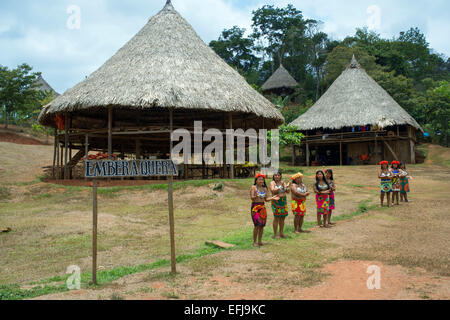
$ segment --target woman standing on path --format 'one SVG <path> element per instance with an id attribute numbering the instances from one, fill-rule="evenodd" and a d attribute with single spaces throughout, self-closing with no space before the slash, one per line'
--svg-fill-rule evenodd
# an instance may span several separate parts
<path id="1" fill-rule="evenodd" d="M 290 178 L 293 182 L 291 188 L 291 192 L 292 202 L 291 200 L 292 211 L 294 215 L 294 229 L 296 234 L 306 232 L 302 230 L 303 221 L 306 214 L 306 197 L 310 194 L 307 190 L 306 185 L 302 182 L 303 177 L 303 173 L 297 173 Z"/>
<path id="2" fill-rule="evenodd" d="M 275 239 L 284 238 L 286 237 L 283 232 L 284 231 L 285 219 L 288 215 L 287 195 L 290 191 L 290 181 L 287 185 L 282 179 L 282 175 L 281 171 L 277 171 L 273 176 L 273 180 L 270 185 L 270 190 L 273 196 L 278 196 L 280 200 L 272 200 L 272 210 L 274 217 L 273 225 L 274 237 Z M 279 225 L 279 235 L 277 235 L 278 227 Z"/>
<path id="3" fill-rule="evenodd" d="M 321 220 L 321 216 L 324 216 L 323 221 L 323 227 L 329 228 L 327 215 L 329 214 L 329 195 L 331 191 L 331 188 L 327 180 L 323 171 L 320 170 L 316 172 L 316 182 L 314 186 L 314 190 L 316 194 L 317 216 L 317 221 L 319 226 L 322 227 Z"/>
<path id="4" fill-rule="evenodd" d="M 381 207 L 383 207 L 384 200 L 384 196 L 386 193 L 387 197 L 387 204 L 389 208 L 390 206 L 390 195 L 392 192 L 392 174 L 388 167 L 389 163 L 388 161 L 381 161 L 380 163 L 381 169 L 378 176 L 380 180 L 381 181 L 380 186 L 381 191 L 380 196 Z"/>
<path id="5" fill-rule="evenodd" d="M 412 178 L 407 174 L 405 163 L 401 162 L 399 167 L 400 173 L 400 186 L 401 184 L 400 193 L 400 201 L 410 202 L 409 201 L 407 195 L 410 191 L 409 184 L 409 178 Z"/>
<path id="6" fill-rule="evenodd" d="M 393 190 L 392 198 L 392 202 L 394 205 L 394 198 L 396 201 L 396 205 L 399 205 L 399 195 L 401 187 L 400 180 L 400 175 L 399 164 L 401 164 L 397 161 L 395 160 L 391 163 L 392 183 L 392 192 Z"/>
<path id="7" fill-rule="evenodd" d="M 334 182 L 334 178 L 332 169 L 327 169 L 325 173 L 326 175 L 326 179 L 329 183 L 331 188 L 330 197 L 330 205 L 329 209 L 330 209 L 328 216 L 328 224 L 333 225 L 335 225 L 335 223 L 332 223 L 331 220 L 332 214 L 335 209 L 335 194 L 336 186 Z"/>
<path id="8" fill-rule="evenodd" d="M 255 181 L 250 191 L 250 196 L 252 201 L 251 210 L 251 215 L 254 226 L 253 236 L 254 246 L 258 247 L 263 245 L 262 240 L 263 231 L 266 224 L 267 218 L 267 212 L 265 207 L 265 203 L 274 200 L 279 200 L 279 197 L 268 198 L 268 189 L 266 185 L 265 180 L 266 176 L 260 173 L 255 176 Z"/>

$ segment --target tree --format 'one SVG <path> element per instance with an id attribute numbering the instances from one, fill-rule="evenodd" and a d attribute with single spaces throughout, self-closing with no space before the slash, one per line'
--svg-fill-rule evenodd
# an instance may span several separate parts
<path id="1" fill-rule="evenodd" d="M 436 87 L 428 89 L 426 97 L 426 104 L 423 109 L 425 116 L 426 126 L 433 132 L 430 132 L 433 139 L 437 142 L 443 144 L 448 147 L 449 145 L 450 127 L 449 123 L 450 121 L 450 85 L 448 81 L 441 81 L 437 83 Z"/>
<path id="2" fill-rule="evenodd" d="M 5 124 L 5 128 L 7 129 L 12 115 L 15 119 L 21 118 L 25 118 L 31 113 L 34 106 L 38 105 L 43 96 L 42 92 L 35 90 L 35 84 L 41 73 L 31 73 L 32 68 L 28 64 L 23 64 L 12 70 L 2 66 L 0 66 L 0 104 L 3 108 Z"/>
<path id="3" fill-rule="evenodd" d="M 364 49 L 357 47 L 351 48 L 344 46 L 340 45 L 335 47 L 331 53 L 327 57 L 325 71 L 326 75 L 325 76 L 327 87 L 329 87 L 337 78 L 349 65 L 354 54 L 361 67 L 365 69 L 368 74 L 372 74 L 378 70 L 382 70 L 380 66 L 376 64 L 375 58 L 369 54 Z"/>
<path id="4" fill-rule="evenodd" d="M 235 26 L 230 29 L 224 29 L 218 40 L 211 41 L 209 45 L 224 61 L 246 76 L 250 76 L 255 69 L 257 69 L 260 59 L 253 54 L 254 40 L 251 38 L 244 37 L 245 30 Z"/>
<path id="5" fill-rule="evenodd" d="M 315 101 L 317 101 L 319 97 L 319 89 L 322 76 L 323 78 L 324 69 L 328 53 L 330 49 L 328 36 L 326 33 L 319 31 L 319 23 L 312 23 L 308 24 L 307 33 L 308 36 L 307 41 L 307 46 L 310 52 L 310 59 L 309 63 L 315 75 L 316 81 Z"/>
<path id="6" fill-rule="evenodd" d="M 283 64 L 294 76 L 298 80 L 304 77 L 304 72 L 307 58 L 305 54 L 305 32 L 308 23 L 315 23 L 315 20 L 305 20 L 301 11 L 293 7 L 290 3 L 286 8 L 277 8 L 272 5 L 265 5 L 253 12 L 252 22 L 253 32 L 252 37 L 257 40 L 258 44 L 255 48 L 266 57 L 271 63 L 271 74 L 279 64 Z"/>

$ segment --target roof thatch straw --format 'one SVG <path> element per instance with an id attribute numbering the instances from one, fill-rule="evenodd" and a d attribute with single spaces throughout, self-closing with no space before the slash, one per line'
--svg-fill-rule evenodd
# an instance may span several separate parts
<path id="1" fill-rule="evenodd" d="M 381 128 L 397 125 L 410 125 L 420 130 L 422 130 L 417 122 L 374 80 L 361 68 L 354 56 L 349 66 L 334 82 L 318 101 L 304 114 L 290 124 L 296 126 L 301 130 L 312 130 L 321 128 L 328 129 L 340 129 L 344 127 L 349 127 L 371 125 L 376 125 Z"/>
<path id="2" fill-rule="evenodd" d="M 276 89 L 287 88 L 293 88 L 297 86 L 298 84 L 296 81 L 289 73 L 284 67 L 285 66 L 281 65 L 280 66 L 269 78 L 264 84 L 262 88 L 264 92 L 265 91 Z"/>
<path id="3" fill-rule="evenodd" d="M 277 124 L 283 123 L 284 119 L 280 112 L 266 99 L 251 87 L 241 75 L 226 63 L 209 47 L 203 42 L 190 25 L 174 8 L 168 0 L 165 7 L 156 15 L 127 43 L 112 57 L 86 79 L 67 91 L 44 108 L 38 121 L 48 124 L 55 114 L 104 107 L 144 109 L 157 108 L 167 108 L 191 110 L 197 109 L 227 112 L 237 112 L 251 114 L 268 119 Z"/>
<path id="4" fill-rule="evenodd" d="M 59 92 L 58 94 L 45 80 L 42 76 L 38 76 L 40 77 L 35 81 L 34 86 L 35 84 L 35 90 L 41 91 L 44 92 L 48 92 L 48 91 L 52 92 L 55 96 L 59 96 Z"/>

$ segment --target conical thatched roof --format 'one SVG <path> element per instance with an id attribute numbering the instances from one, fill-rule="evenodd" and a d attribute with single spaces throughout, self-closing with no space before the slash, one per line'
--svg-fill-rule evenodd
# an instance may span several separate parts
<path id="1" fill-rule="evenodd" d="M 227 64 L 209 47 L 203 42 L 190 25 L 174 8 L 168 0 L 164 8 L 156 15 L 127 43 L 110 59 L 86 79 L 67 91 L 44 108 L 38 120 L 42 123 L 49 123 L 56 113 L 77 111 L 109 106 L 127 108 L 151 108 L 198 109 L 227 112 L 238 112 L 250 114 L 272 120 L 271 123 L 281 124 L 284 120 L 280 112 L 266 99 L 249 85 L 241 75 Z"/>
<path id="2" fill-rule="evenodd" d="M 42 76 L 38 76 L 40 77 L 35 81 L 35 90 L 43 91 L 43 92 L 47 91 L 51 91 L 55 96 L 59 96 L 60 94 L 55 91 L 45 80 Z"/>
<path id="3" fill-rule="evenodd" d="M 283 88 L 292 88 L 298 85 L 296 81 L 289 73 L 284 67 L 285 66 L 281 65 L 280 66 L 269 78 L 264 84 L 262 88 L 263 88 L 263 92 L 264 91 Z"/>
<path id="4" fill-rule="evenodd" d="M 377 125 L 382 128 L 394 125 L 410 125 L 420 130 L 422 130 L 417 122 L 374 80 L 361 68 L 354 56 L 349 66 L 334 82 L 318 101 L 304 114 L 290 124 L 296 126 L 301 130 L 310 130 L 322 128 L 329 129 L 339 129 L 344 127 L 348 127 L 370 125 Z"/>

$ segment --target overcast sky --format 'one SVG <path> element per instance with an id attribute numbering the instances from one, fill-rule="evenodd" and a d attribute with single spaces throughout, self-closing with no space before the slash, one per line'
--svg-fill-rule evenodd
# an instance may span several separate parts
<path id="1" fill-rule="evenodd" d="M 57 92 L 62 93 L 82 80 L 98 68 L 143 27 L 147 21 L 163 7 L 166 0 L 0 0 L 0 64 L 12 68 L 24 62 L 28 63 L 37 71 L 42 72 L 43 76 Z M 254 0 L 172 0 L 174 7 L 193 27 L 206 43 L 218 37 L 223 29 L 236 25 L 250 30 L 252 11 L 266 4 L 273 4 L 279 7 L 285 7 L 289 2 L 303 12 L 304 17 L 324 21 L 323 30 L 334 39 L 342 39 L 346 36 L 354 34 L 356 28 L 367 26 L 379 33 L 384 37 L 391 38 L 412 27 L 418 27 L 426 36 L 427 40 L 435 51 L 450 56 L 450 24 L 449 20 L 450 0 L 411 1 L 407 0 L 299 0 L 284 1 Z M 76 9 L 80 10 L 80 25 L 77 29 Z"/>

